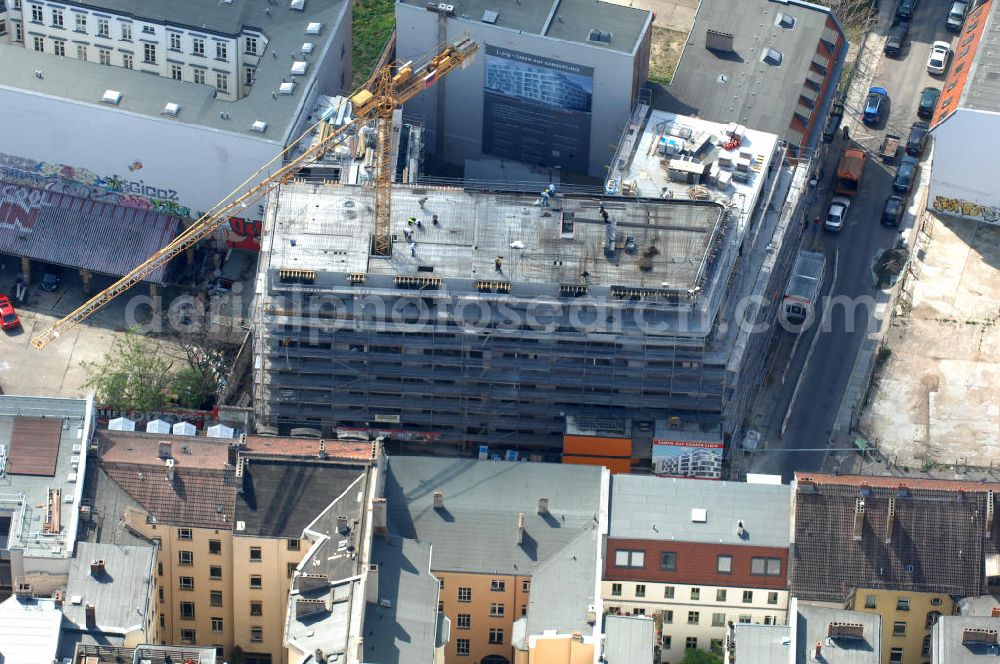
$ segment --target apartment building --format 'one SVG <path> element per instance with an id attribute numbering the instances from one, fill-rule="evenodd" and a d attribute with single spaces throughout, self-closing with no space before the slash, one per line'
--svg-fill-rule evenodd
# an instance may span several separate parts
<path id="1" fill-rule="evenodd" d="M 867 613 L 876 613 L 881 616 L 882 632 L 882 661 L 906 664 L 927 664 L 931 655 L 931 630 L 942 616 L 950 616 L 957 612 L 957 603 L 948 594 L 907 591 L 903 592 L 878 588 L 858 588 L 853 591 L 846 604 L 847 609 Z"/>
<path id="2" fill-rule="evenodd" d="M 791 491 L 789 486 L 690 480 L 618 474 L 612 479 L 607 543 L 602 588 L 606 612 L 614 614 L 639 614 L 651 616 L 658 622 L 660 663 L 678 664 L 688 649 L 720 649 L 732 624 L 786 625 L 789 602 L 787 578 L 789 556 Z"/>
<path id="3" fill-rule="evenodd" d="M 608 471 L 594 467 L 445 458 L 397 456 L 390 458 L 385 488 L 389 528 L 392 533 L 431 544 L 431 571 L 440 581 L 440 612 L 451 624 L 451 638 L 443 653 L 446 663 L 472 661 L 484 664 L 506 664 L 539 661 L 565 662 L 592 661 L 601 633 L 598 573 L 600 562 L 600 531 L 605 512 L 601 502 L 607 491 Z"/>

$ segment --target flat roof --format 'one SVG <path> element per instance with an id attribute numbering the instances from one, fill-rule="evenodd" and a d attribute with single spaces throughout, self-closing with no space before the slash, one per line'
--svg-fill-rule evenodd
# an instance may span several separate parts
<path id="1" fill-rule="evenodd" d="M 792 646 L 795 652 L 795 664 L 810 664 L 816 661 L 813 657 L 816 642 L 822 644 L 822 661 L 828 664 L 881 664 L 881 616 L 876 613 L 867 613 L 807 604 L 796 602 L 797 610 L 795 617 L 795 639 Z M 862 626 L 862 638 L 829 638 L 830 623 L 844 623 Z"/>
<path id="2" fill-rule="evenodd" d="M 310 0 L 303 11 L 292 10 L 287 3 L 272 3 L 267 0 L 236 0 L 232 3 L 191 0 L 162 0 L 141 3 L 141 17 L 135 11 L 140 5 L 133 0 L 102 0 L 81 5 L 136 16 L 138 20 L 230 35 L 238 34 L 243 28 L 261 32 L 268 39 L 267 50 L 276 53 L 278 58 L 264 52 L 254 73 L 255 82 L 245 97 L 232 102 L 216 99 L 214 87 L 128 69 L 39 53 L 21 46 L 0 44 L 0 58 L 5 64 L 0 70 L 0 86 L 67 99 L 115 111 L 138 113 L 169 123 L 192 124 L 285 144 L 298 118 L 308 111 L 304 104 L 326 50 L 347 5 L 345 0 Z M 292 94 L 272 96 L 284 78 L 291 77 L 291 54 L 311 64 L 306 73 L 295 78 L 297 83 Z M 101 103 L 103 92 L 112 88 L 124 94 L 121 101 L 115 108 Z M 170 102 L 178 104 L 181 110 L 177 116 L 162 116 L 165 105 Z M 312 22 L 323 24 L 321 35 L 306 35 L 306 25 Z M 264 133 L 252 131 L 251 126 L 258 120 L 269 124 Z M 301 54 L 302 45 L 307 42 L 317 43 L 312 54 Z M 39 69 L 44 73 L 41 79 L 34 74 Z"/>
<path id="3" fill-rule="evenodd" d="M 963 90 L 959 106 L 974 110 L 997 113 L 1000 108 L 1000 77 L 996 76 L 1000 68 L 1000 51 L 990 46 L 1000 42 L 1000 2 L 993 0 L 987 8 L 989 12 L 985 19 L 986 23 L 980 38 L 980 45 L 977 49 L 968 77 L 968 81 Z M 969 29 L 971 21 L 967 19 L 962 33 Z"/>
<path id="4" fill-rule="evenodd" d="M 932 638 L 931 651 L 933 664 L 975 664 L 979 662 L 992 664 L 998 661 L 997 635 L 1000 630 L 1000 617 L 940 616 L 932 628 Z"/>
<path id="5" fill-rule="evenodd" d="M 710 264 L 710 250 L 722 228 L 725 208 L 717 203 L 566 195 L 550 209 L 541 205 L 539 193 L 484 192 L 442 187 L 422 188 L 395 185 L 393 192 L 392 221 L 393 249 L 391 259 L 369 258 L 369 237 L 374 232 L 373 188 L 335 184 L 323 186 L 299 182 L 283 186 L 277 198 L 281 204 L 267 206 L 273 242 L 267 248 L 271 269 L 297 269 L 349 273 L 507 281 L 516 283 L 617 285 L 652 288 L 694 289 L 704 277 Z M 620 247 L 609 260 L 602 247 L 608 231 L 598 208 L 602 203 L 616 226 L 616 241 L 620 246 L 630 236 L 637 245 L 633 254 Z M 421 228 L 413 226 L 414 256 L 405 235 L 410 217 L 421 220 Z M 502 256 L 502 273 L 495 269 L 495 259 Z M 431 214 L 439 215 L 439 226 L 432 225 Z M 649 270 L 639 267 L 648 254 Z"/>
<path id="6" fill-rule="evenodd" d="M 152 587 L 155 570 L 156 548 L 152 546 L 127 546 L 86 542 L 78 542 L 75 556 L 71 561 L 62 614 L 77 628 L 87 630 L 85 607 L 89 603 L 95 607 L 97 629 L 102 632 L 124 636 L 133 631 L 142 629 L 145 624 L 147 603 L 153 592 Z M 91 562 L 104 560 L 104 572 L 96 575 L 91 573 Z"/>
<path id="7" fill-rule="evenodd" d="M 463 20 L 480 23 L 489 12 L 493 12 L 490 23 L 501 28 L 582 44 L 608 50 L 631 53 L 653 20 L 649 11 L 600 0 L 547 0 L 512 3 L 495 0 L 458 0 L 447 3 L 454 7 L 453 20 Z M 428 6 L 424 0 L 397 0 L 402 3 L 423 9 Z M 607 41 L 590 40 L 592 29 L 608 34 Z"/>
<path id="8" fill-rule="evenodd" d="M 34 664 L 54 661 L 58 646 L 62 613 L 50 599 L 22 599 L 12 595 L 0 604 L 0 654 L 3 664 Z"/>
<path id="9" fill-rule="evenodd" d="M 640 616 L 610 615 L 604 617 L 605 623 L 604 630 L 606 637 L 604 660 L 607 664 L 632 664 L 649 662 L 653 661 L 654 653 L 653 645 L 655 628 L 655 622 L 652 617 Z"/>
<path id="10" fill-rule="evenodd" d="M 580 530 L 575 530 L 572 539 L 563 546 L 544 558 L 532 575 L 525 629 L 527 638 L 544 634 L 568 634 L 579 633 L 589 636 L 593 631 L 593 624 L 587 620 L 590 607 L 597 605 L 600 598 L 595 597 L 598 574 L 598 549 L 600 534 L 596 523 L 589 523 Z"/>
<path id="11" fill-rule="evenodd" d="M 769 485 L 618 474 L 612 478 L 609 520 L 609 537 L 618 538 L 730 544 L 788 548 L 791 540 L 791 487 L 786 485 Z M 693 511 L 703 509 L 707 512 L 705 521 L 692 521 Z M 741 537 L 737 531 L 740 520 L 744 525 L 744 533 Z"/>
<path id="12" fill-rule="evenodd" d="M 790 627 L 786 625 L 776 625 L 744 624 L 734 625 L 735 649 L 733 660 L 742 664 L 771 664 L 788 663 L 791 649 L 791 634 Z"/>

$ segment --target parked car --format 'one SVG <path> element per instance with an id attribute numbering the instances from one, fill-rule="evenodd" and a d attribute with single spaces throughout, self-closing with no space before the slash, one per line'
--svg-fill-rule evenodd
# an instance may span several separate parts
<path id="1" fill-rule="evenodd" d="M 843 196 L 835 196 L 832 200 L 824 225 L 825 229 L 832 232 L 838 232 L 843 229 L 846 219 L 846 215 L 852 201 L 848 198 Z"/>
<path id="2" fill-rule="evenodd" d="M 927 71 L 931 74 L 939 75 L 945 72 L 951 59 L 952 53 L 949 42 L 941 41 L 934 41 L 931 47 L 927 63 Z"/>
<path id="3" fill-rule="evenodd" d="M 60 275 L 54 272 L 44 272 L 40 285 L 41 289 L 48 292 L 53 292 L 58 289 L 61 279 Z"/>
<path id="4" fill-rule="evenodd" d="M 911 156 L 919 158 L 921 157 L 927 144 L 930 128 L 928 123 L 923 121 L 917 121 L 912 124 L 906 143 L 906 153 Z"/>
<path id="5" fill-rule="evenodd" d="M 899 0 L 896 9 L 895 15 L 897 19 L 906 20 L 912 19 L 919 0 Z"/>
<path id="6" fill-rule="evenodd" d="M 897 227 L 899 226 L 906 207 L 906 199 L 897 194 L 893 194 L 885 202 L 880 222 L 884 225 Z"/>
<path id="7" fill-rule="evenodd" d="M 897 173 L 893 182 L 893 189 L 899 193 L 907 194 L 911 191 L 919 170 L 919 162 L 915 157 L 907 156 L 902 159 L 898 168 Z"/>
<path id="8" fill-rule="evenodd" d="M 899 56 L 904 48 L 910 25 L 909 21 L 899 21 L 890 28 L 884 47 L 884 54 L 894 57 Z"/>
<path id="9" fill-rule="evenodd" d="M 835 102 L 822 132 L 822 139 L 824 143 L 831 143 L 834 139 L 841 123 L 844 111 L 843 103 Z"/>
<path id="10" fill-rule="evenodd" d="M 870 125 L 878 124 L 882 115 L 886 111 L 889 104 L 889 96 L 887 90 L 881 87 L 870 87 L 865 104 L 862 118 L 864 123 Z"/>
<path id="11" fill-rule="evenodd" d="M 946 28 L 951 31 L 956 32 L 960 32 L 962 28 L 969 7 L 968 3 L 961 0 L 957 0 L 952 3 L 946 22 Z"/>
<path id="12" fill-rule="evenodd" d="M 933 117 L 941 93 L 940 89 L 933 87 L 927 87 L 922 90 L 918 107 L 917 112 L 918 117 L 929 120 Z"/>
<path id="13" fill-rule="evenodd" d="M 19 318 L 9 298 L 5 295 L 0 295 L 0 328 L 6 331 L 19 328 L 21 325 Z"/>

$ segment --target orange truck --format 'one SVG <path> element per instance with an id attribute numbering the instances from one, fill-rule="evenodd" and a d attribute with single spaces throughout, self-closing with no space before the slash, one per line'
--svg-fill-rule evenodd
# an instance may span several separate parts
<path id="1" fill-rule="evenodd" d="M 839 195 L 853 196 L 857 194 L 862 176 L 866 159 L 866 152 L 860 149 L 846 148 L 837 166 L 835 193 Z"/>

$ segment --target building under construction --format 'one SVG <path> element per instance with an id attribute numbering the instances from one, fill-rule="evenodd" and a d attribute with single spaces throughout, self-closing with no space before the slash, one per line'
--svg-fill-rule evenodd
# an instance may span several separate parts
<path id="1" fill-rule="evenodd" d="M 630 418 L 641 431 L 658 419 L 696 425 L 727 439 L 738 432 L 750 388 L 741 378 L 748 360 L 761 365 L 763 352 L 749 340 L 755 335 L 771 337 L 773 310 L 746 296 L 766 292 L 776 243 L 785 232 L 779 214 L 791 181 L 776 136 L 738 128 L 739 142 L 723 126 L 705 123 L 687 137 L 704 148 L 705 181 L 692 187 L 690 159 L 683 178 L 648 196 L 585 196 L 551 191 L 526 193 L 398 186 L 393 191 L 391 257 L 370 256 L 375 222 L 372 188 L 297 180 L 283 185 L 268 201 L 256 288 L 255 351 L 255 399 L 259 427 L 310 427 L 329 437 L 361 429 L 403 440 L 512 449 L 536 455 L 560 449 L 567 416 Z M 708 155 L 727 157 L 717 145 L 739 150 L 722 165 L 736 176 L 708 178 Z M 643 142 L 660 141 L 663 128 L 642 125 Z M 631 164 L 645 148 L 639 143 L 621 156 Z"/>

